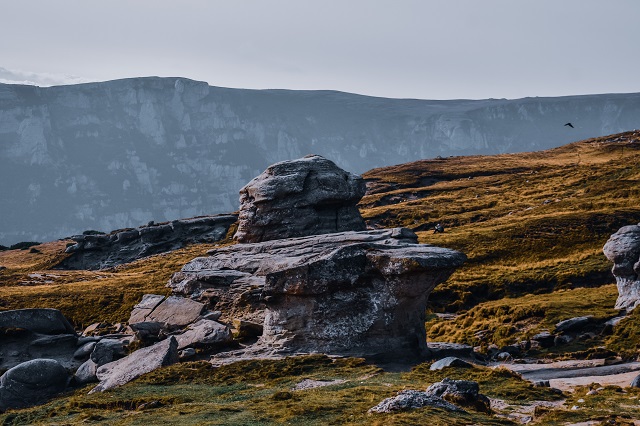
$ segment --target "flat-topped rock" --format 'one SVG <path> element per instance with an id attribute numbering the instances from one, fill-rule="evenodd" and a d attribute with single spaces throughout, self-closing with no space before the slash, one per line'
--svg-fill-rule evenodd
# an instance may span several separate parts
<path id="1" fill-rule="evenodd" d="M 51 335 L 56 334 L 75 334 L 75 330 L 59 310 L 46 308 L 38 309 L 24 309 L 4 311 L 0 311 L 0 328 L 14 328 L 23 329 L 38 333 Z"/>
<path id="2" fill-rule="evenodd" d="M 445 280 L 467 258 L 462 254 L 452 250 L 416 243 L 417 236 L 408 229 L 397 228 L 375 231 L 345 232 L 230 246 L 211 251 L 209 256 L 194 259 L 173 276 L 169 284 L 176 293 L 196 299 L 212 292 L 218 292 L 215 305 L 207 308 L 221 310 L 228 316 L 235 316 L 251 308 L 264 311 L 264 329 L 256 347 L 269 348 L 278 353 L 319 352 L 352 355 L 378 356 L 424 357 L 428 355 L 424 325 L 427 299 L 434 286 Z M 238 297 L 236 284 L 244 290 L 244 297 Z M 253 293 L 245 286 L 250 282 Z"/>
<path id="3" fill-rule="evenodd" d="M 640 301 L 640 225 L 632 225 L 623 227 L 611 236 L 603 248 L 603 252 L 608 259 L 614 263 L 612 270 L 613 275 L 616 279 L 619 295 L 614 308 L 630 311 L 637 307 Z"/>
<path id="4" fill-rule="evenodd" d="M 240 201 L 239 224 L 235 237 L 239 243 L 248 243 L 346 231 L 359 231 L 367 229 L 356 205 L 366 192 L 364 180 L 359 176 L 348 172 L 340 168 L 331 161 L 317 155 L 310 155 L 300 159 L 280 162 L 269 167 L 240 190 Z"/>

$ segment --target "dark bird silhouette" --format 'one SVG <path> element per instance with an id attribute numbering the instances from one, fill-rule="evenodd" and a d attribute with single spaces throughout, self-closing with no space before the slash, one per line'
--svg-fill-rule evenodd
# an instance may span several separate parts
<path id="1" fill-rule="evenodd" d="M 564 124 L 564 126 L 568 126 L 572 128 L 574 128 L 574 127 L 571 122 L 567 122 L 569 123 Z"/>

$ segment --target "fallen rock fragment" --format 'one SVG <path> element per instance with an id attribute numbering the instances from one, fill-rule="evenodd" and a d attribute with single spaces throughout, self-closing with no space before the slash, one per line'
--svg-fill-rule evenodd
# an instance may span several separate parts
<path id="1" fill-rule="evenodd" d="M 65 390 L 68 382 L 68 374 L 66 369 L 57 361 L 50 359 L 34 359 L 15 366 L 4 373 L 0 378 L 0 412 L 5 411 L 10 408 L 22 408 L 44 403 L 52 397 Z"/>
<path id="2" fill-rule="evenodd" d="M 164 328 L 171 329 L 181 328 L 193 322 L 198 319 L 204 308 L 204 304 L 187 298 L 176 296 L 170 296 L 156 304 L 158 297 L 157 295 L 145 295 L 146 297 L 136 306 L 132 312 L 129 322 L 131 326 L 143 322 L 164 324 Z"/>
<path id="3" fill-rule="evenodd" d="M 479 411 L 490 413 L 491 411 L 489 398 L 479 393 L 479 384 L 473 381 L 445 379 L 440 382 L 432 384 L 426 391 L 426 395 L 439 397 L 450 402 L 461 405 L 471 407 Z"/>
<path id="4" fill-rule="evenodd" d="M 97 366 L 101 366 L 123 357 L 126 354 L 124 344 L 120 340 L 112 339 L 103 339 L 96 343 L 92 352 L 90 358 Z"/>
<path id="5" fill-rule="evenodd" d="M 428 407 L 440 408 L 455 412 L 463 412 L 465 411 L 439 397 L 428 394 L 427 392 L 414 390 L 402 390 L 395 397 L 391 397 L 384 400 L 377 405 L 369 409 L 368 413 L 390 413 L 398 411 Z"/>
<path id="6" fill-rule="evenodd" d="M 178 361 L 178 344 L 176 338 L 172 336 L 167 339 L 147 348 L 140 349 L 121 359 L 104 365 L 98 368 L 97 373 L 97 378 L 101 381 L 98 385 L 92 389 L 89 393 L 102 392 L 109 389 L 123 385 L 140 376 L 161 367 L 171 365 Z"/>
<path id="7" fill-rule="evenodd" d="M 230 342 L 234 339 L 228 326 L 210 320 L 202 319 L 189 326 L 184 333 L 174 336 L 178 343 L 178 351 L 189 347 L 221 346 Z"/>
<path id="8" fill-rule="evenodd" d="M 447 357 L 436 361 L 429 367 L 431 371 L 441 370 L 445 368 L 470 368 L 474 366 L 467 362 L 456 357 Z"/>

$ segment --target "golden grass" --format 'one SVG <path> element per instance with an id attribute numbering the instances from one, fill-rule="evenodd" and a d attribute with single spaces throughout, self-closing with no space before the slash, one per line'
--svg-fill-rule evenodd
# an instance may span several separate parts
<path id="1" fill-rule="evenodd" d="M 556 289 L 583 286 L 598 286 L 614 282 L 609 272 L 611 265 L 600 251 L 607 239 L 622 226 L 640 221 L 640 133 L 629 133 L 584 141 L 547 151 L 491 156 L 454 157 L 445 159 L 427 160 L 369 171 L 363 175 L 367 180 L 370 190 L 359 205 L 369 225 L 375 227 L 405 226 L 418 232 L 421 242 L 453 248 L 464 252 L 470 258 L 446 283 L 437 287 L 430 299 L 432 309 L 439 311 L 456 311 L 470 308 L 483 301 L 530 293 L 548 292 Z M 443 234 L 434 234 L 430 231 L 436 223 L 442 223 L 447 231 Z"/>

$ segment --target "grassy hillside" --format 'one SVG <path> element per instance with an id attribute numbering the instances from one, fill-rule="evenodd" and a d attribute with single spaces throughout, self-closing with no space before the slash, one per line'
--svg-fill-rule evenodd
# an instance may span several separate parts
<path id="1" fill-rule="evenodd" d="M 470 260 L 445 283 L 437 287 L 430 299 L 432 308 L 437 311 L 457 311 L 470 308 L 483 301 L 585 286 L 594 287 L 615 282 L 610 272 L 611 265 L 600 250 L 608 238 L 622 226 L 640 222 L 640 131 L 583 141 L 546 151 L 506 155 L 439 158 L 372 170 L 362 175 L 367 179 L 369 191 L 359 205 L 370 227 L 404 226 L 416 230 L 422 242 L 456 249 L 466 253 Z M 445 234 L 435 234 L 431 231 L 436 223 L 444 224 Z"/>

